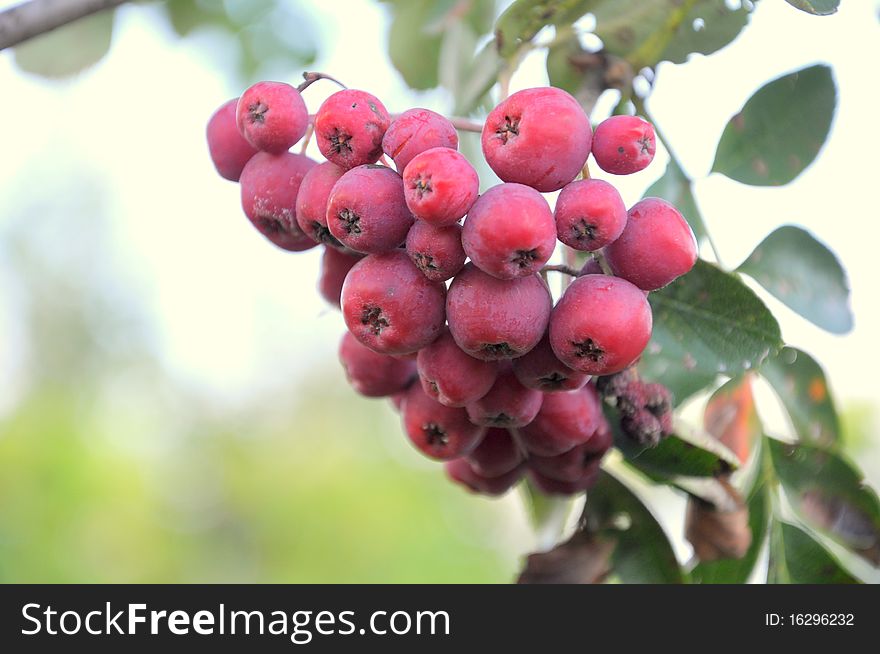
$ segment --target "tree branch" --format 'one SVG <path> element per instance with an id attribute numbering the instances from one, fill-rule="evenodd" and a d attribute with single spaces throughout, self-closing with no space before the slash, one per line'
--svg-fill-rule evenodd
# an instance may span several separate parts
<path id="1" fill-rule="evenodd" d="M 14 6 L 0 13 L 0 51 L 12 47 L 32 38 L 92 14 L 112 8 L 122 4 L 128 0 L 31 0 Z"/>

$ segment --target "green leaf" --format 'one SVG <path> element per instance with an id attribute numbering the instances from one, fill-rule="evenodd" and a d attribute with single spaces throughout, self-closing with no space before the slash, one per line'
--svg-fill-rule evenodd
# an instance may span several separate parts
<path id="1" fill-rule="evenodd" d="M 796 8 L 808 13 L 821 16 L 834 14 L 838 9 L 841 0 L 785 0 L 791 5 Z"/>
<path id="2" fill-rule="evenodd" d="M 589 491 L 582 520 L 586 530 L 604 540 L 613 540 L 617 542 L 611 558 L 613 574 L 624 583 L 683 583 L 684 576 L 665 533 L 650 511 L 630 489 L 603 469 L 595 486 Z"/>
<path id="3" fill-rule="evenodd" d="M 875 492 L 864 483 L 862 474 L 848 461 L 838 454 L 809 445 L 790 445 L 765 438 L 774 468 L 790 502 L 800 518 L 811 527 L 835 540 L 876 565 L 880 565 L 880 502 Z"/>
<path id="4" fill-rule="evenodd" d="M 711 584 L 741 584 L 746 582 L 754 568 L 766 537 L 768 524 L 769 504 L 768 490 L 762 468 L 762 462 L 760 458 L 754 462 L 759 469 L 758 478 L 754 481 L 747 499 L 747 505 L 749 513 L 749 525 L 752 535 L 751 545 L 742 559 L 725 559 L 698 563 L 691 572 L 694 583 Z"/>
<path id="5" fill-rule="evenodd" d="M 583 49 L 577 39 L 573 37 L 559 40 L 548 48 L 546 67 L 550 84 L 567 91 L 577 99 L 588 115 L 592 110 L 605 88 L 605 70 L 599 57 Z"/>
<path id="6" fill-rule="evenodd" d="M 774 520 L 770 540 L 770 557 L 768 567 L 768 583 L 809 584 L 857 584 L 861 582 L 852 576 L 829 551 L 801 528 L 789 523 Z"/>
<path id="7" fill-rule="evenodd" d="M 650 294 L 649 299 L 653 310 L 654 322 L 652 339 L 643 355 L 639 368 L 645 378 L 668 384 L 680 403 L 683 394 L 689 394 L 711 383 L 719 373 L 734 376 L 758 366 L 782 345 L 778 323 L 760 299 L 738 277 L 702 260 L 698 260 L 693 270 L 666 287 Z"/>
<path id="8" fill-rule="evenodd" d="M 775 230 L 763 240 L 737 270 L 751 276 L 773 295 L 793 310 L 820 327 L 836 334 L 844 334 L 852 329 L 853 319 L 849 304 L 849 287 L 845 271 L 832 251 L 805 230 L 796 226 L 786 225 Z"/>
<path id="9" fill-rule="evenodd" d="M 521 46 L 530 41 L 544 26 L 570 24 L 586 14 L 596 4 L 596 0 L 515 0 L 499 17 L 495 25 L 495 47 L 502 58 L 511 58 L 517 54 Z"/>
<path id="10" fill-rule="evenodd" d="M 840 439 L 840 423 L 824 372 L 818 363 L 806 353 L 795 348 L 786 347 L 776 356 L 768 360 L 762 367 L 760 372 L 775 390 L 790 417 L 796 434 L 800 442 L 827 447 L 836 445 Z"/>
<path id="11" fill-rule="evenodd" d="M 698 241 L 702 241 L 706 236 L 706 227 L 693 195 L 691 180 L 687 177 L 674 157 L 671 156 L 665 172 L 655 183 L 646 190 L 643 197 L 657 197 L 667 200 L 677 208 L 690 225 Z"/>
<path id="12" fill-rule="evenodd" d="M 678 432 L 663 439 L 655 448 L 644 448 L 623 433 L 620 428 L 620 420 L 616 410 L 610 407 L 605 407 L 606 415 L 613 432 L 615 446 L 620 450 L 627 462 L 653 480 L 664 482 L 677 476 L 688 477 L 712 477 L 727 470 L 736 469 L 739 465 L 738 458 L 718 441 L 708 434 L 694 430 L 687 430 L 682 426 L 678 426 Z"/>
<path id="13" fill-rule="evenodd" d="M 720 139 L 712 169 L 744 184 L 763 186 L 777 186 L 786 184 L 794 179 L 814 160 L 828 135 L 836 103 L 836 90 L 830 68 L 825 65 L 815 65 L 771 81 L 756 92 L 739 112 L 729 122 Z"/>
<path id="14" fill-rule="evenodd" d="M 393 65 L 411 88 L 419 90 L 429 89 L 438 86 L 438 67 L 441 45 L 441 36 L 437 34 L 430 35 L 426 33 L 425 27 L 432 15 L 432 0 L 409 0 L 405 2 L 393 2 L 393 16 L 388 38 L 389 55 Z"/>
<path id="15" fill-rule="evenodd" d="M 602 40 L 607 52 L 628 59 L 636 70 L 646 66 L 653 66 L 664 60 L 682 64 L 691 53 L 711 54 L 731 42 L 747 23 L 751 8 L 744 3 L 737 9 L 730 9 L 724 0 L 700 0 L 685 2 L 678 0 L 600 0 L 592 10 L 597 20 L 596 33 Z"/>
<path id="16" fill-rule="evenodd" d="M 102 11 L 76 21 L 27 41 L 14 48 L 14 57 L 16 65 L 23 71 L 49 78 L 64 78 L 78 73 L 101 60 L 109 51 L 112 39 L 114 11 Z"/>

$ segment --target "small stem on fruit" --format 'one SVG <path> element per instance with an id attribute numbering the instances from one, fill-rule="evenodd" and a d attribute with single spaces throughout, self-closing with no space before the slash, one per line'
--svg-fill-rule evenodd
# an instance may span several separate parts
<path id="1" fill-rule="evenodd" d="M 593 253 L 596 260 L 599 264 L 603 272 L 607 275 L 613 275 L 613 272 L 604 255 L 601 251 Z"/>
<path id="2" fill-rule="evenodd" d="M 465 118 L 455 117 L 448 117 L 448 119 L 457 130 L 477 133 L 481 133 L 483 129 L 483 123 Z"/>
<path id="3" fill-rule="evenodd" d="M 573 277 L 578 277 L 580 274 L 580 272 L 574 268 L 567 265 L 559 264 L 561 265 L 546 265 L 541 268 L 541 273 L 550 272 L 557 272 L 572 276 Z"/>
<path id="4" fill-rule="evenodd" d="M 297 91 L 302 92 L 315 82 L 319 80 L 324 79 L 334 82 L 343 89 L 347 89 L 348 87 L 338 80 L 331 76 L 320 72 L 303 72 L 303 76 L 304 80 L 301 84 L 297 86 Z"/>
<path id="5" fill-rule="evenodd" d="M 591 176 L 588 162 L 585 162 L 581 172 L 582 179 L 586 180 L 591 179 Z"/>
<path id="6" fill-rule="evenodd" d="M 310 143 L 312 137 L 314 133 L 314 124 L 310 121 L 307 127 L 307 129 L 302 141 L 302 144 L 300 150 L 300 155 L 305 155 L 305 154 Z"/>

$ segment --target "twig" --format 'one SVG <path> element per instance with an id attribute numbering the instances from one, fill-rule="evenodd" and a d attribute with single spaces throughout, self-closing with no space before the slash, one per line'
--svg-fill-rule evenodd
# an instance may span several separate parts
<path id="1" fill-rule="evenodd" d="M 324 73 L 318 72 L 304 72 L 302 74 L 304 81 L 297 86 L 297 91 L 302 92 L 315 82 L 322 79 L 334 82 L 343 89 L 347 89 L 347 86 L 333 77 Z"/>
<path id="2" fill-rule="evenodd" d="M 122 4 L 128 0 L 31 0 L 14 6 L 0 13 L 0 51 L 17 45 L 25 41 L 95 13 L 113 8 Z"/>
<path id="3" fill-rule="evenodd" d="M 580 271 L 576 270 L 575 268 L 568 265 L 561 264 L 557 265 L 546 265 L 541 268 L 542 273 L 546 271 L 558 272 L 575 277 L 580 276 Z"/>

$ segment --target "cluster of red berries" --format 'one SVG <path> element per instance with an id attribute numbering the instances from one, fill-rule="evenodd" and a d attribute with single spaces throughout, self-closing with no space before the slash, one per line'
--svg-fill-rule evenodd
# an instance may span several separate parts
<path id="1" fill-rule="evenodd" d="M 208 123 L 208 144 L 219 174 L 240 183 L 243 211 L 259 231 L 280 248 L 295 251 L 324 246 L 319 290 L 328 301 L 341 307 L 348 330 L 338 352 L 352 386 L 366 397 L 392 397 L 410 441 L 429 458 L 445 461 L 448 476 L 475 491 L 499 495 L 528 473 L 538 487 L 549 493 L 573 494 L 592 485 L 611 437 L 593 377 L 613 375 L 630 367 L 640 356 L 651 336 L 652 314 L 646 295 L 692 269 L 697 255 L 694 235 L 678 211 L 665 201 L 648 197 L 627 210 L 618 191 L 604 180 L 580 178 L 591 152 L 599 168 L 614 174 L 631 174 L 648 166 L 656 150 L 653 126 L 636 116 L 614 116 L 599 124 L 594 135 L 588 118 L 574 97 L 557 88 L 533 88 L 510 95 L 489 114 L 481 132 L 486 162 L 504 182 L 480 194 L 477 171 L 458 150 L 458 134 L 451 120 L 426 109 L 411 109 L 393 118 L 377 98 L 360 90 L 342 90 L 328 97 L 311 120 L 298 89 L 280 82 L 260 82 L 221 107 Z M 621 393 L 625 430 L 650 438 L 669 431 L 669 397 L 650 387 L 639 401 Z M 574 250 L 599 254 L 580 271 L 556 304 L 541 272 L 555 251 L 557 239 Z M 324 163 L 288 151 L 308 132 L 311 123 Z M 542 194 L 560 190 L 554 212 Z M 386 155 L 396 167 L 375 164 Z"/>

